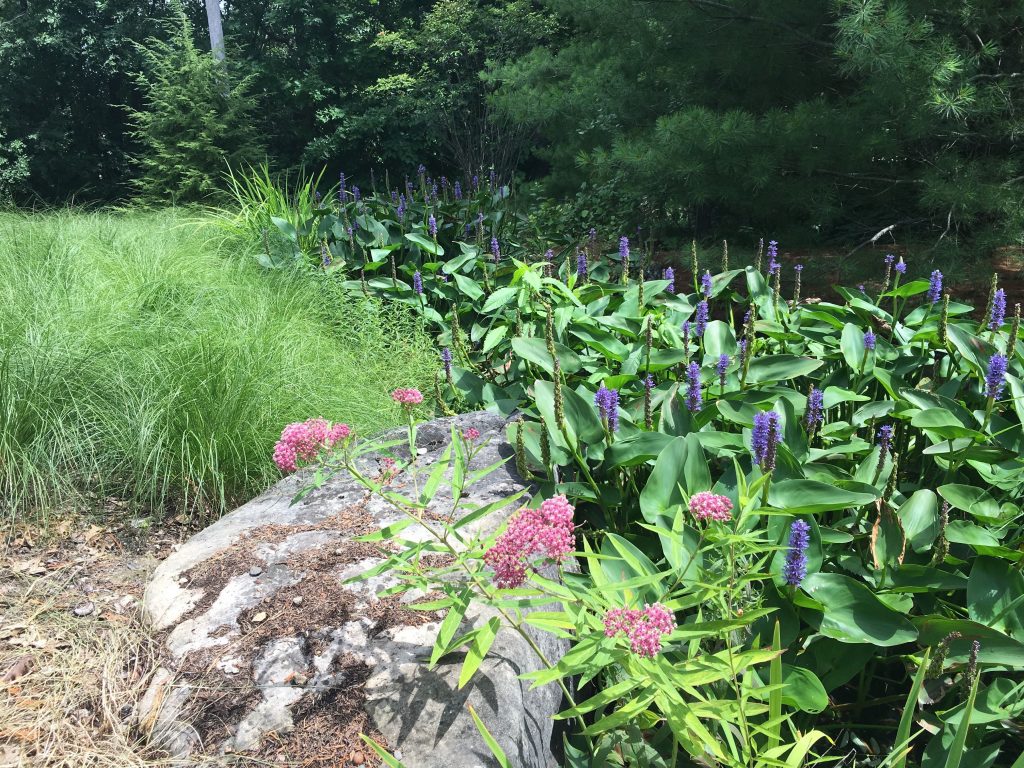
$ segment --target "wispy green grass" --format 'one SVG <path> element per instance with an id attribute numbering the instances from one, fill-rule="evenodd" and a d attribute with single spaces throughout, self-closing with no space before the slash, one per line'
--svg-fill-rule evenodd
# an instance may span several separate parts
<path id="1" fill-rule="evenodd" d="M 0 214 L 0 513 L 21 514 L 108 507 L 111 497 L 157 511 L 216 515 L 272 482 L 279 475 L 268 457 L 284 423 L 316 416 L 349 423 L 366 434 L 398 423 L 402 416 L 387 394 L 396 386 L 425 386 L 435 366 L 434 354 L 414 319 L 369 303 L 344 300 L 329 282 L 297 274 L 262 271 L 244 251 L 246 245 L 177 213 Z"/>

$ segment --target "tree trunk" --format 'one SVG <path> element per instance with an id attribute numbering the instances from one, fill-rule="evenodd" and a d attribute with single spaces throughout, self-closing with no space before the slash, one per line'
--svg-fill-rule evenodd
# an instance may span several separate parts
<path id="1" fill-rule="evenodd" d="M 223 61 L 225 57 L 225 52 L 221 14 L 220 0 L 205 0 L 212 54 L 217 61 Z"/>

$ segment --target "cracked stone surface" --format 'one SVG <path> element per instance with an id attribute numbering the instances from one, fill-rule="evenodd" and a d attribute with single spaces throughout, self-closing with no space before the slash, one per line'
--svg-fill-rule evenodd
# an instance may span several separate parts
<path id="1" fill-rule="evenodd" d="M 396 582 L 388 573 L 342 587 L 343 580 L 382 562 L 380 557 L 362 556 L 337 564 L 328 574 L 311 568 L 317 558 L 326 563 L 352 545 L 353 531 L 334 523 L 342 510 L 356 509 L 377 528 L 402 518 L 385 500 L 370 495 L 349 477 L 337 476 L 295 505 L 290 502 L 306 478 L 291 476 L 194 536 L 164 561 L 152 576 L 143 604 L 147 619 L 162 637 L 162 664 L 139 708 L 141 721 L 161 744 L 188 765 L 188 755 L 201 751 L 226 753 L 258 750 L 266 738 L 292 730 L 310 702 L 334 692 L 346 697 L 358 683 L 369 719 L 408 768 L 489 768 L 496 765 L 466 709 L 472 704 L 513 764 L 521 768 L 554 768 L 558 763 L 552 717 L 562 706 L 561 692 L 556 683 L 533 690 L 517 677 L 540 666 L 525 640 L 510 630 L 501 631 L 479 672 L 463 690 L 457 686 L 463 655 L 456 652 L 429 671 L 426 665 L 443 615 L 435 613 L 404 624 L 402 618 L 382 624 L 373 618 L 379 593 Z M 419 425 L 417 432 L 418 463 L 424 478 L 449 444 L 452 424 L 460 430 L 477 428 L 486 444 L 472 464 L 475 469 L 511 459 L 465 492 L 468 507 L 487 504 L 529 487 L 515 472 L 513 453 L 505 438 L 506 418 L 491 412 L 476 412 Z M 226 729 L 204 729 L 203 700 L 196 692 L 225 681 L 248 680 L 253 693 L 234 707 Z M 532 629 L 531 635 L 549 659 L 558 660 L 568 649 L 566 642 Z M 325 578 L 342 597 L 336 611 L 314 611 Z M 517 508 L 518 502 L 472 525 L 489 534 Z M 451 509 L 450 489 L 443 482 L 431 510 Z M 367 674 L 355 684 L 341 661 L 366 665 Z M 491 615 L 484 609 L 467 615 L 462 631 L 486 621 Z M 403 538 L 417 539 L 426 532 L 413 526 L 402 531 Z M 282 626 L 274 624 L 282 605 L 292 611 Z M 194 574 L 210 568 L 217 578 L 194 579 Z M 244 548 L 244 557 L 229 557 Z M 365 466 L 377 466 L 371 455 Z"/>

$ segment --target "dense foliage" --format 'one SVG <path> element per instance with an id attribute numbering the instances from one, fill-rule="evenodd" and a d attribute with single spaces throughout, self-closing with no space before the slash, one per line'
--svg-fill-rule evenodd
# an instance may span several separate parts
<path id="1" fill-rule="evenodd" d="M 138 175 L 134 182 L 140 197 L 145 202 L 171 205 L 207 201 L 223 189 L 222 178 L 228 169 L 254 163 L 263 157 L 253 121 L 256 104 L 249 92 L 251 81 L 238 75 L 237 67 L 201 52 L 194 44 L 191 25 L 183 15 L 170 28 L 170 40 L 151 38 L 142 47 L 145 70 L 135 77 L 145 100 L 140 110 L 129 109 L 140 151 L 136 161 Z"/>
<path id="2" fill-rule="evenodd" d="M 250 125 L 265 142 L 275 169 L 397 167 L 427 162 L 450 175 L 491 168 L 547 181 L 543 188 L 564 204 L 548 211 L 550 220 L 594 223 L 627 214 L 633 227 L 712 235 L 749 226 L 789 234 L 805 243 L 830 239 L 856 245 L 893 224 L 896 237 L 948 246 L 967 241 L 981 247 L 1020 244 L 1024 227 L 1024 153 L 1020 152 L 1024 17 L 1019 7 L 994 0 L 958 5 L 880 0 L 837 0 L 831 3 L 694 0 L 433 0 L 424 4 L 405 0 L 285 0 L 264 4 L 224 3 L 228 59 L 259 101 Z M 134 174 L 129 158 L 155 163 L 153 150 L 133 140 L 128 116 L 144 104 L 137 75 L 148 68 L 137 46 L 158 31 L 174 10 L 168 0 L 156 0 L 146 7 L 105 0 L 86 10 L 77 3 L 23 0 L 0 6 L 0 61 L 8 75 L 0 85 L 0 186 L 22 203 L 35 194 L 53 202 L 78 196 L 110 201 L 124 195 Z M 184 1 L 198 50 L 208 50 L 203 2 Z"/>
<path id="3" fill-rule="evenodd" d="M 423 173 L 405 189 L 323 203 L 290 237 L 312 234 L 303 253 L 317 271 L 352 275 L 344 285 L 353 297 L 371 293 L 414 308 L 440 345 L 434 396 L 439 411 L 485 406 L 524 417 L 509 428 L 520 472 L 539 483 L 533 507 L 550 498 L 556 506 L 513 518 L 507 537 L 472 543 L 452 567 L 472 572 L 470 583 L 412 565 L 434 544 L 406 542 L 391 562 L 416 586 L 443 589 L 451 613 L 432 660 L 466 643 L 469 675 L 497 631 L 489 625 L 456 638 L 459 618 L 472 598 L 509 609 L 563 600 L 563 610 L 506 619 L 570 637 L 575 650 L 536 679 L 539 683 L 578 678 L 585 686 L 565 716 L 578 723 L 567 749 L 567 765 L 801 765 L 808 751 L 865 766 L 1017 766 L 1022 744 L 1017 734 L 1024 658 L 1024 585 L 1020 573 L 1024 375 L 1016 314 L 996 284 L 983 313 L 957 300 L 938 272 L 919 280 L 903 259 L 882 261 L 875 289 L 836 287 L 837 300 L 801 300 L 799 279 L 782 295 L 781 271 L 800 272 L 772 242 L 754 265 L 729 264 L 727 252 L 713 273 L 695 263 L 652 278 L 627 238 L 607 242 L 592 232 L 570 248 L 536 257 L 518 246 L 518 217 L 507 215 L 508 188 L 485 180 L 460 200 L 448 186 L 436 196 Z M 566 515 L 559 494 L 571 501 L 579 555 L 589 567 L 558 585 L 534 570 L 535 560 L 561 559 Z M 450 461 L 464 463 L 471 450 L 455 439 Z M 425 497 L 400 501 L 414 521 Z M 327 464 L 354 468 L 344 451 Z M 547 549 L 512 546 L 530 540 L 550 542 Z"/>
<path id="4" fill-rule="evenodd" d="M 539 48 L 528 58 L 500 69 L 502 106 L 518 119 L 537 128 L 547 141 L 542 153 L 553 165 L 552 179 L 570 190 L 580 180 L 605 179 L 630 198 L 686 207 L 693 227 L 703 232 L 722 221 L 731 225 L 792 226 L 801 232 L 840 233 L 858 242 L 891 224 L 923 234 L 980 234 L 996 243 L 1019 242 L 1024 225 L 1020 103 L 1024 86 L 1024 14 L 1019 6 L 996 2 L 957 4 L 844 0 L 830 3 L 688 0 L 661 2 L 601 0 L 545 0 L 568 24 L 561 44 Z"/>

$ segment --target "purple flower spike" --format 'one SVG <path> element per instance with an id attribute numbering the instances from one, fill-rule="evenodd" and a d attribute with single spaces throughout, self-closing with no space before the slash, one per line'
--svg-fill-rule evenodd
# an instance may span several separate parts
<path id="1" fill-rule="evenodd" d="M 804 265 L 800 264 L 796 264 L 794 267 L 794 271 L 798 273 L 802 272 L 804 268 Z"/>
<path id="2" fill-rule="evenodd" d="M 691 333 L 691 325 L 688 320 L 684 321 L 681 327 L 681 333 L 683 338 L 684 344 L 688 344 Z"/>
<path id="3" fill-rule="evenodd" d="M 551 262 L 554 258 L 554 253 L 552 249 L 548 249 L 545 253 L 544 256 L 546 261 Z"/>
<path id="4" fill-rule="evenodd" d="M 586 280 L 588 275 L 588 269 L 586 253 L 582 251 L 577 251 L 577 278 L 581 281 Z"/>
<path id="5" fill-rule="evenodd" d="M 711 297 L 712 289 L 712 278 L 709 271 L 706 271 L 701 278 L 701 289 L 705 297 L 709 299 Z"/>
<path id="6" fill-rule="evenodd" d="M 888 254 L 885 256 L 884 263 L 888 266 L 892 266 L 895 261 L 895 256 L 892 254 Z"/>
<path id="7" fill-rule="evenodd" d="M 880 448 L 880 460 L 884 460 L 885 456 L 890 453 L 893 434 L 893 426 L 888 424 L 880 426 L 877 433 L 877 443 Z"/>
<path id="8" fill-rule="evenodd" d="M 820 426 L 823 421 L 823 391 L 816 387 L 812 387 L 808 396 L 805 418 L 805 425 L 810 432 Z"/>
<path id="9" fill-rule="evenodd" d="M 397 216 L 400 222 L 404 220 L 406 209 L 406 198 L 404 194 L 399 196 L 399 200 L 398 205 L 396 211 Z"/>
<path id="10" fill-rule="evenodd" d="M 675 294 L 674 271 L 672 267 L 667 267 L 663 274 L 663 278 L 669 281 L 669 285 L 667 287 L 667 291 L 671 294 Z"/>
<path id="11" fill-rule="evenodd" d="M 628 263 L 630 253 L 629 242 L 629 238 L 625 236 L 620 238 L 619 247 L 619 251 L 620 257 L 623 263 Z"/>
<path id="12" fill-rule="evenodd" d="M 701 375 L 700 365 L 696 362 L 690 362 L 687 371 L 688 387 L 686 404 L 688 409 L 691 413 L 699 412 L 702 408 L 703 401 Z"/>
<path id="13" fill-rule="evenodd" d="M 352 193 L 354 201 L 359 202 L 361 199 L 361 192 L 358 186 L 353 186 Z"/>
<path id="14" fill-rule="evenodd" d="M 619 395 L 617 390 L 608 388 L 602 384 L 595 395 L 594 400 L 596 406 L 598 407 L 601 419 L 607 424 L 609 431 L 613 432 L 618 430 L 618 415 Z"/>
<path id="15" fill-rule="evenodd" d="M 938 270 L 934 270 L 930 275 L 929 290 L 927 296 L 929 302 L 933 304 L 939 302 L 942 296 L 943 284 L 943 276 L 942 272 Z"/>
<path id="16" fill-rule="evenodd" d="M 863 341 L 865 349 L 869 351 L 875 350 L 876 346 L 876 337 L 872 330 L 870 329 L 864 332 Z"/>
<path id="17" fill-rule="evenodd" d="M 499 242 L 496 237 L 492 237 L 491 242 L 491 250 L 495 264 L 499 263 L 501 259 L 501 255 Z"/>
<path id="18" fill-rule="evenodd" d="M 414 274 L 413 279 L 413 284 L 414 290 L 416 294 L 422 295 L 424 291 L 423 290 L 422 277 L 421 272 L 417 270 Z"/>
<path id="19" fill-rule="evenodd" d="M 783 569 L 783 574 L 786 584 L 793 587 L 798 587 L 806 577 L 808 563 L 806 553 L 810 543 L 809 536 L 810 529 L 807 523 L 799 519 L 792 522 L 789 539 L 789 548 L 787 552 Z"/>
<path id="20" fill-rule="evenodd" d="M 709 309 L 707 299 L 700 301 L 697 307 L 694 329 L 695 336 L 698 338 L 702 337 L 706 329 L 709 317 Z"/>
<path id="21" fill-rule="evenodd" d="M 431 214 L 428 220 L 428 229 L 429 233 L 432 237 L 436 238 L 438 229 L 437 222 L 435 216 Z"/>
<path id="22" fill-rule="evenodd" d="M 726 382 L 726 375 L 730 362 L 730 356 L 727 354 L 721 354 L 716 365 L 716 372 L 719 378 L 721 390 L 724 391 Z"/>
<path id="23" fill-rule="evenodd" d="M 905 275 L 907 270 L 907 265 L 902 258 L 895 264 L 894 269 L 897 273 L 901 275 Z"/>
<path id="24" fill-rule="evenodd" d="M 460 201 L 463 199 L 463 194 L 461 184 L 459 181 L 456 181 L 454 185 L 454 194 L 455 200 Z"/>
<path id="25" fill-rule="evenodd" d="M 999 354 L 994 354 L 990 359 L 985 381 L 986 383 L 986 397 L 994 399 L 999 398 L 1005 385 L 1005 379 L 1008 361 L 1006 356 Z"/>
<path id="26" fill-rule="evenodd" d="M 988 325 L 988 330 L 997 330 L 1004 324 L 1006 308 L 1006 299 L 1004 289 L 999 288 L 994 292 Z"/>
<path id="27" fill-rule="evenodd" d="M 754 461 L 761 466 L 763 472 L 769 472 L 774 469 L 777 456 L 777 446 L 782 440 L 779 415 L 774 411 L 763 411 L 755 415 L 752 433 L 752 450 Z"/>
<path id="28" fill-rule="evenodd" d="M 446 347 L 441 351 L 441 358 L 445 371 L 446 377 L 450 378 L 452 374 L 452 364 L 453 358 L 451 350 Z"/>
<path id="29" fill-rule="evenodd" d="M 653 375 L 648 374 L 643 381 L 645 389 L 649 392 L 654 389 L 656 384 Z"/>

